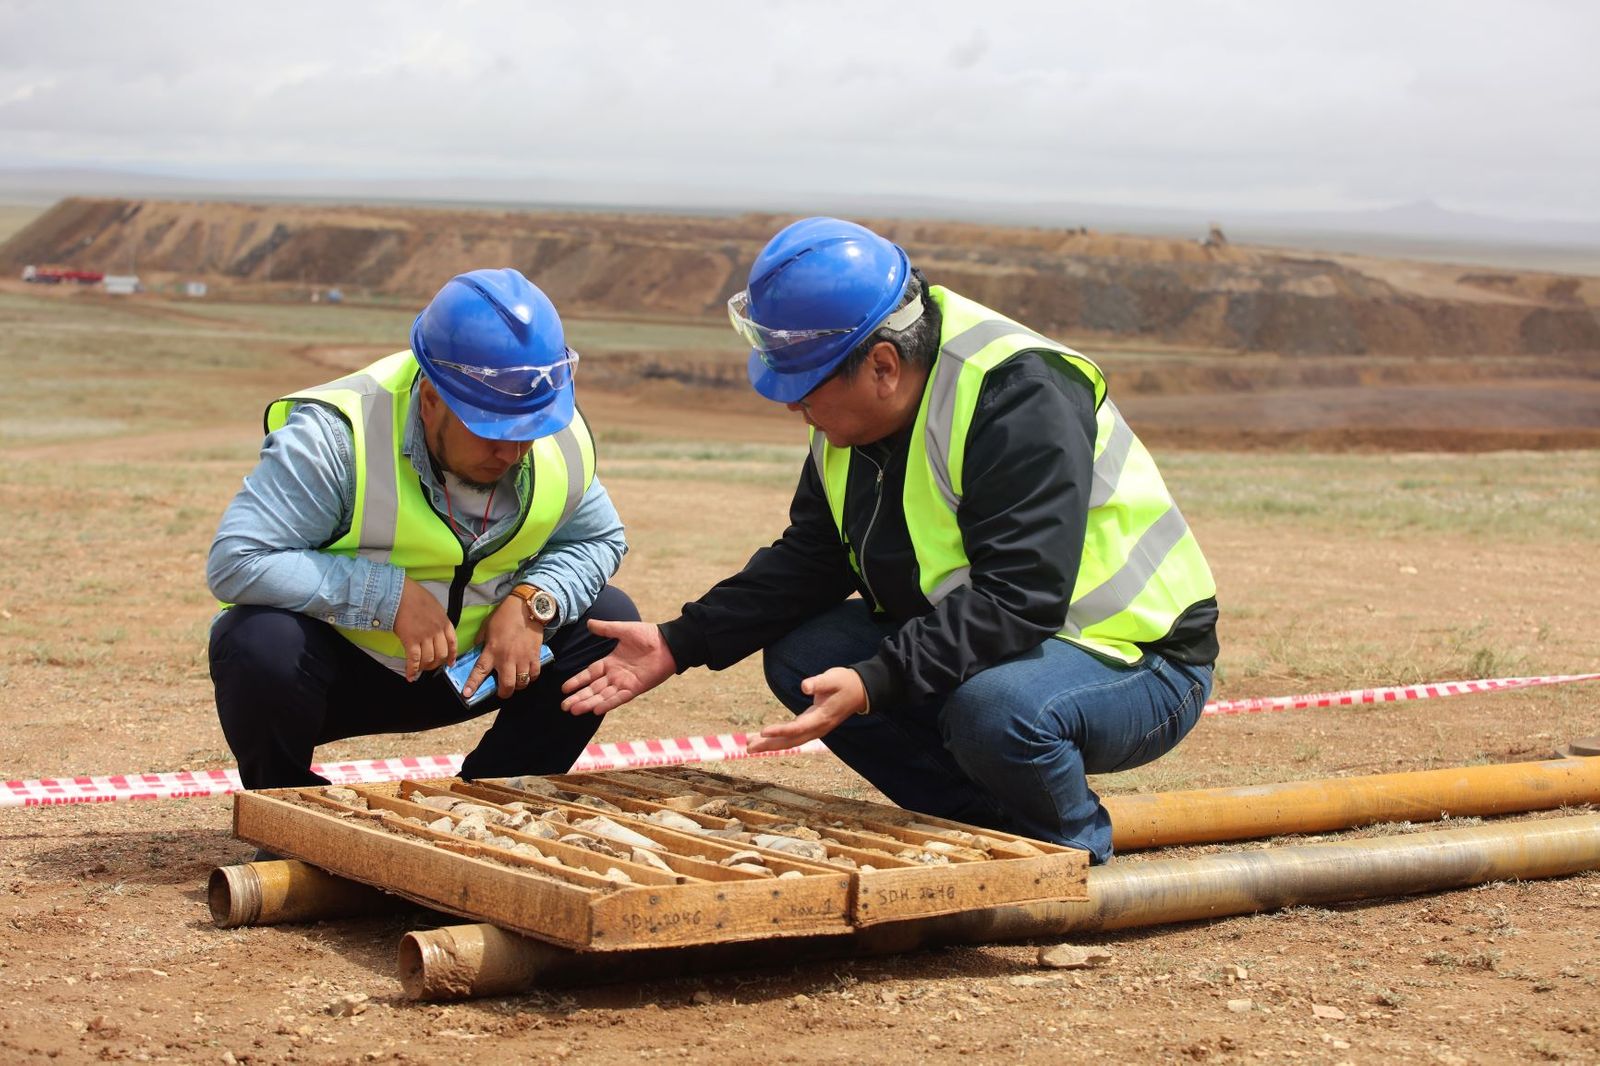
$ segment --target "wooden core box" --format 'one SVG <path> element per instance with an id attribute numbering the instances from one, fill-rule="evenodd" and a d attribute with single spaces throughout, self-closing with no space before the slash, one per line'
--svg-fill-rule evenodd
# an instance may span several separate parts
<path id="1" fill-rule="evenodd" d="M 1086 852 L 871 803 L 692 768 L 679 767 L 466 782 L 458 779 L 282 789 L 235 794 L 234 828 L 237 838 L 447 912 L 578 950 L 610 950 L 847 933 L 861 926 L 1031 901 L 1086 899 Z"/>

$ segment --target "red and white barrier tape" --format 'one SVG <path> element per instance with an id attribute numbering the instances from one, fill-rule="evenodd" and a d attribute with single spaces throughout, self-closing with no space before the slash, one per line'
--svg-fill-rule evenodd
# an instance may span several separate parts
<path id="1" fill-rule="evenodd" d="M 0 787 L 0 806 L 40 806 L 132 800 L 221 796 L 241 789 L 236 769 L 5 781 Z M 1221 715 L 1376 704 L 1491 692 L 1600 679 L 1600 673 L 1475 680 L 1294 696 L 1250 698 L 1207 703 L 1203 715 Z M 671 765 L 759 757 L 746 750 L 746 733 L 591 744 L 573 766 L 573 772 Z M 337 784 L 448 777 L 458 773 L 464 756 L 452 755 L 363 760 L 312 765 L 312 771 Z M 825 744 L 815 740 L 795 749 L 770 754 L 786 755 L 824 752 Z"/>
<path id="2" fill-rule="evenodd" d="M 1404 701 L 1499 691 L 1600 679 L 1600 672 L 1575 675 L 1558 675 L 1449 682 L 1294 696 L 1249 698 L 1207 703 L 1202 713 L 1207 716 L 1287 710 L 1321 708 Z"/>
<path id="3" fill-rule="evenodd" d="M 40 806 L 137 800 L 222 796 L 242 789 L 236 769 L 223 770 L 195 771 L 5 781 L 0 787 L 0 806 Z M 590 744 L 572 768 L 574 772 L 670 765 L 761 757 L 746 750 L 746 733 Z M 449 777 L 459 774 L 464 755 L 453 754 L 315 764 L 310 769 L 336 785 Z M 827 750 L 820 741 L 812 741 L 798 748 L 774 755 L 808 754 Z"/>

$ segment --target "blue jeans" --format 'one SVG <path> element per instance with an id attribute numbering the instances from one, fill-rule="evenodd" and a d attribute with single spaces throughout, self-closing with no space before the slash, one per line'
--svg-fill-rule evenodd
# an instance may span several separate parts
<path id="1" fill-rule="evenodd" d="M 1172 749 L 1195 725 L 1212 686 L 1212 667 L 1188 665 L 1153 655 L 1136 667 L 1110 664 L 1069 643 L 1051 638 L 1034 649 L 973 675 L 944 698 L 913 706 L 873 707 L 869 715 L 852 717 L 823 739 L 830 750 L 902 808 L 1088 850 L 1094 863 L 1104 863 L 1112 854 L 1110 818 L 1085 776 L 1126 770 L 1150 762 Z M 812 703 L 798 688 L 804 678 L 870 658 L 899 625 L 873 617 L 865 603 L 852 599 L 807 621 L 765 650 L 764 667 L 769 688 L 796 715 Z"/>

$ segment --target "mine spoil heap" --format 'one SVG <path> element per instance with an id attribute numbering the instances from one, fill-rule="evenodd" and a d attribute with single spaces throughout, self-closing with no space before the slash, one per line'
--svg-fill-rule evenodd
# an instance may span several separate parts
<path id="1" fill-rule="evenodd" d="M 1047 229 L 867 219 L 866 223 L 904 246 L 931 279 L 1050 333 L 1069 336 L 1092 332 L 1195 347 L 1310 355 L 1552 355 L 1600 352 L 1600 279 L 1415 263 L 1403 270 L 1372 260 L 1255 248 L 1212 239 L 1191 241 L 1102 234 L 1083 229 Z M 446 277 L 487 264 L 513 266 L 530 275 L 570 314 L 646 314 L 713 319 L 744 280 L 743 272 L 784 217 L 756 213 L 723 219 L 637 213 L 544 213 L 359 206 L 143 201 L 74 198 L 62 201 L 0 247 L 0 269 L 16 275 L 27 264 L 46 263 L 105 270 L 135 261 L 140 271 L 238 282 L 344 286 L 421 301 Z"/>

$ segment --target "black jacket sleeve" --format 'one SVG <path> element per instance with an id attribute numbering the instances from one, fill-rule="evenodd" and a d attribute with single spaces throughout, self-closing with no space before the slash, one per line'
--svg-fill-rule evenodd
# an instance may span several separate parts
<path id="1" fill-rule="evenodd" d="M 684 605 L 680 617 L 659 627 L 680 672 L 697 664 L 723 670 L 787 634 L 799 623 L 849 597 L 856 589 L 853 572 L 828 506 L 821 481 L 808 455 L 790 507 L 790 525 L 776 542 L 757 551 L 740 572 L 720 582 L 697 600 Z"/>
<path id="2" fill-rule="evenodd" d="M 948 692 L 980 670 L 1039 645 L 1064 625 L 1084 543 L 1096 431 L 1093 389 L 1086 377 L 1043 353 L 1023 353 L 992 371 L 985 380 L 967 440 L 962 479 L 964 492 L 957 517 L 970 567 L 970 584 L 951 593 L 927 614 L 909 621 L 870 659 L 853 666 L 864 679 L 872 708 L 892 703 L 916 704 Z"/>

